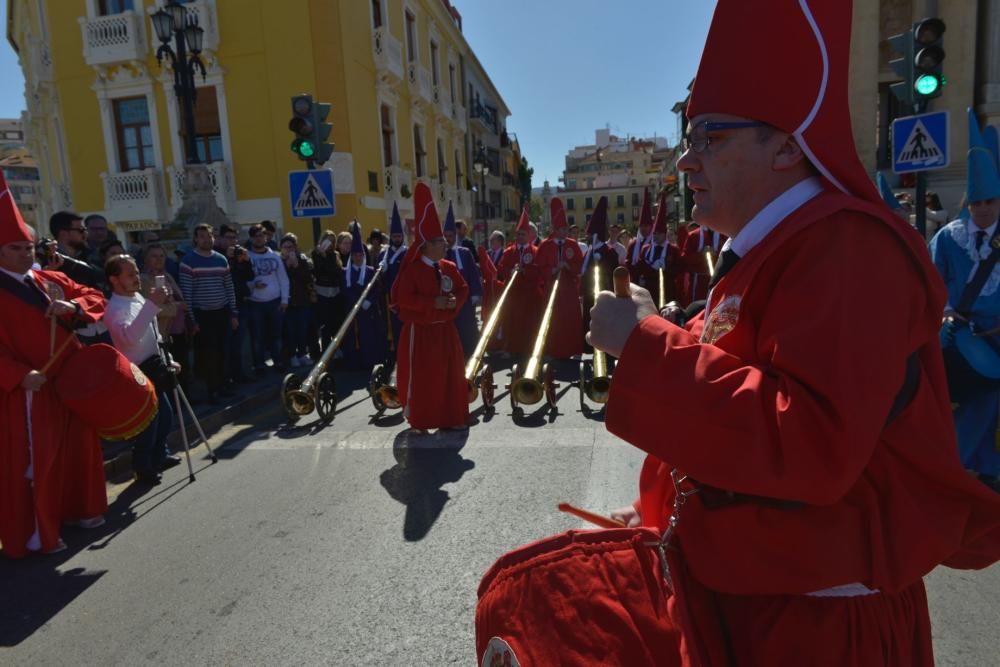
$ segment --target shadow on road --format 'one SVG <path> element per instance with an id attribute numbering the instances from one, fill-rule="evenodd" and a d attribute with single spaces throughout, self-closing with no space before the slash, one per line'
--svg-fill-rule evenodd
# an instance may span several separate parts
<path id="1" fill-rule="evenodd" d="M 428 534 L 450 498 L 449 493 L 442 488 L 445 484 L 457 482 L 465 472 L 475 467 L 473 460 L 463 458 L 460 453 L 468 438 L 468 431 L 440 431 L 434 434 L 420 435 L 408 430 L 397 435 L 394 442 L 393 452 L 398 464 L 380 474 L 380 482 L 392 498 L 406 506 L 403 535 L 407 541 L 419 541 Z"/>

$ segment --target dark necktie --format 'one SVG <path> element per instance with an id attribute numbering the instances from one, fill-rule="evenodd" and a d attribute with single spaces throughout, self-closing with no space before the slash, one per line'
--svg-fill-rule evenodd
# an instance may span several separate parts
<path id="1" fill-rule="evenodd" d="M 437 283 L 440 289 L 442 280 L 442 276 L 439 264 L 440 263 L 434 262 L 433 265 L 435 272 Z"/>
<path id="2" fill-rule="evenodd" d="M 49 299 L 46 293 L 34 279 L 30 274 L 24 276 L 23 281 L 30 291 L 35 302 L 43 308 L 47 308 L 49 303 Z"/>
<path id="3" fill-rule="evenodd" d="M 740 259 L 739 255 L 730 249 L 727 249 L 723 251 L 719 260 L 715 267 L 715 271 L 712 276 L 709 284 L 709 288 L 714 287 L 722 278 L 726 274 L 735 266 Z"/>
<path id="4" fill-rule="evenodd" d="M 986 233 L 983 229 L 976 232 L 976 243 L 975 247 L 977 251 L 980 250 L 985 240 Z"/>

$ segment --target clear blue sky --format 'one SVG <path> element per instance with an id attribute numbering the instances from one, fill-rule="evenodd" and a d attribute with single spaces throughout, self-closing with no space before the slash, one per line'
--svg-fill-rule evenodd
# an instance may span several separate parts
<path id="1" fill-rule="evenodd" d="M 554 186 L 563 168 L 565 154 L 572 146 L 592 143 L 594 130 L 610 125 L 614 134 L 648 136 L 655 134 L 674 140 L 677 126 L 671 107 L 686 94 L 686 86 L 694 76 L 715 3 L 710 0 L 623 0 L 617 4 L 601 0 L 508 0 L 500 4 L 487 0 L 454 0 L 463 17 L 464 34 L 513 112 L 507 128 L 516 133 L 524 153 L 535 170 L 534 185 L 539 187 L 547 177 Z M 15 54 L 4 36 L 0 51 L 0 117 L 19 117 L 24 107 L 23 82 Z M 0 0 L 0 26 L 6 27 L 6 2 Z"/>

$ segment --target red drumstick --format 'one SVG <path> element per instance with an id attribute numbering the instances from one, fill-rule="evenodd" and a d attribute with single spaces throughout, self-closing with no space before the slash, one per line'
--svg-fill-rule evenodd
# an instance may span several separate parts
<path id="1" fill-rule="evenodd" d="M 576 516 L 597 526 L 604 528 L 619 528 L 628 527 L 623 522 L 581 509 L 567 503 L 561 503 L 557 506 L 559 510 Z"/>

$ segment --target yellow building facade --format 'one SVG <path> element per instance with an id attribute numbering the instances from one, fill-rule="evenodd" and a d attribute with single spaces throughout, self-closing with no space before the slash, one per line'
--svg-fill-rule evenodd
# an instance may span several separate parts
<path id="1" fill-rule="evenodd" d="M 304 92 L 332 105 L 334 156 L 325 166 L 334 171 L 337 215 L 323 221 L 324 227 L 343 230 L 351 219 L 359 219 L 364 230 L 385 229 L 395 201 L 406 218 L 412 215 L 412 191 L 417 181 L 429 183 L 443 212 L 452 201 L 458 218 L 474 219 L 471 158 L 479 143 L 498 146 L 510 112 L 461 33 L 461 15 L 445 0 L 289 0 L 280 4 L 261 0 L 192 0 L 182 4 L 204 30 L 201 56 L 208 75 L 197 75 L 196 134 L 199 159 L 208 164 L 218 205 L 230 219 L 243 225 L 269 218 L 310 245 L 311 221 L 291 219 L 287 172 L 305 168 L 290 150 L 290 96 Z M 171 68 L 156 61 L 159 43 L 150 18 L 163 4 L 162 0 L 8 0 L 8 40 L 18 53 L 26 83 L 24 117 L 28 144 L 41 167 L 42 218 L 59 209 L 101 213 L 121 230 L 131 231 L 162 226 L 170 221 L 182 203 L 186 141 Z M 501 190 L 499 177 L 487 189 Z"/>

